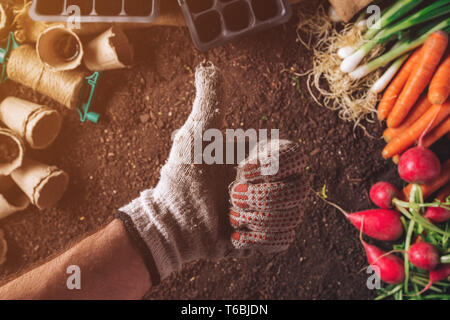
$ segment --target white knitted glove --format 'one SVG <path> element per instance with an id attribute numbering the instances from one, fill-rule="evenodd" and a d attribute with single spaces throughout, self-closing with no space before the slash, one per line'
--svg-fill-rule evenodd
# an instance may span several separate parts
<path id="1" fill-rule="evenodd" d="M 230 184 L 236 177 L 236 170 L 225 165 L 191 164 L 196 157 L 194 146 L 194 136 L 201 135 L 208 129 L 221 127 L 223 118 L 222 95 L 219 71 L 210 63 L 203 63 L 197 68 L 195 84 L 197 92 L 192 112 L 183 127 L 177 132 L 169 158 L 161 171 L 160 181 L 155 188 L 142 192 L 140 197 L 121 209 L 117 215 L 124 223 L 131 237 L 140 249 L 149 270 L 153 285 L 181 268 L 183 264 L 203 258 L 214 259 L 221 258 L 226 255 L 244 251 L 236 249 L 259 249 L 270 252 L 285 250 L 294 239 L 295 234 L 294 230 L 300 219 L 300 213 L 297 207 L 303 192 L 298 181 L 292 176 L 299 173 L 301 160 L 298 148 L 289 142 L 276 140 L 263 144 L 252 152 L 250 157 L 239 166 L 237 182 L 231 186 L 233 207 L 229 216 L 230 198 L 228 191 Z M 272 176 L 264 176 L 262 171 L 271 161 L 279 161 L 279 169 L 277 174 Z M 232 234 L 229 220 L 237 231 Z M 270 145 L 273 154 L 265 152 Z M 258 159 L 258 152 L 264 155 Z"/>

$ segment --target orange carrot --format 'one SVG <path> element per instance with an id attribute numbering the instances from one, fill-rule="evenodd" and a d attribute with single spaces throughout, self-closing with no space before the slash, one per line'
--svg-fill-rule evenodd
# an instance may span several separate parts
<path id="1" fill-rule="evenodd" d="M 377 115 L 378 113 L 378 119 L 381 121 L 387 118 L 404 86 L 407 82 L 410 75 L 420 57 L 420 52 L 421 48 L 418 48 L 410 57 L 398 73 L 394 80 L 393 79 L 391 83 L 384 93 L 383 97 L 378 106 Z"/>
<path id="2" fill-rule="evenodd" d="M 445 120 L 438 126 L 432 131 L 423 138 L 422 144 L 423 146 L 428 148 L 429 147 L 445 135 L 450 132 L 450 117 L 446 117 L 448 118 Z"/>
<path id="3" fill-rule="evenodd" d="M 429 184 L 421 186 L 424 200 L 425 199 L 432 195 L 435 192 L 450 181 L 450 160 L 447 160 L 443 166 L 442 171 L 440 175 L 436 180 Z M 403 194 L 405 197 L 405 199 L 408 199 L 412 186 L 412 184 L 407 185 L 403 190 Z"/>
<path id="4" fill-rule="evenodd" d="M 386 142 L 390 142 L 394 138 L 407 129 L 415 122 L 430 108 L 432 104 L 430 103 L 426 94 L 424 94 L 409 113 L 407 117 L 403 123 L 399 127 L 395 128 L 388 128 L 384 131 L 383 136 Z"/>
<path id="5" fill-rule="evenodd" d="M 444 60 L 439 67 L 434 76 L 430 84 L 428 93 L 428 97 L 431 103 L 436 104 L 441 104 L 446 101 L 450 94 L 450 53 L 448 53 Z"/>
<path id="6" fill-rule="evenodd" d="M 410 146 L 417 140 L 418 140 L 425 130 L 432 130 L 442 122 L 450 113 L 450 101 L 449 101 L 442 105 L 434 105 L 413 124 L 406 130 L 401 133 L 386 145 L 382 152 L 383 158 L 388 159 L 395 155 L 399 154 L 405 150 Z"/>
<path id="7" fill-rule="evenodd" d="M 448 37 L 447 33 L 440 31 L 431 34 L 423 45 L 419 62 L 417 63 L 410 76 L 392 110 L 387 121 L 388 127 L 399 127 L 419 97 L 428 85 L 431 80 L 436 69 L 440 61 L 446 50 L 448 42 Z"/>

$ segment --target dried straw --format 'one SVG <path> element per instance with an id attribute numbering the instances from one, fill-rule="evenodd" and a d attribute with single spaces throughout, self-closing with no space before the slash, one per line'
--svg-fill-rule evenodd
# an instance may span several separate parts
<path id="1" fill-rule="evenodd" d="M 76 108 L 80 95 L 87 73 L 78 70 L 64 71 L 53 71 L 41 63 L 34 48 L 29 45 L 23 45 L 12 51 L 7 66 L 7 74 L 10 79 L 31 88 L 36 91 L 49 97 L 71 109 Z"/>

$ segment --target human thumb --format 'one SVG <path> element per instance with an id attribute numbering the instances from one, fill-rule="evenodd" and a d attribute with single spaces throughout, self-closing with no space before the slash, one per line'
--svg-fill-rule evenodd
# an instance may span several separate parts
<path id="1" fill-rule="evenodd" d="M 191 113 L 183 127 L 176 132 L 172 149 L 169 159 L 170 164 L 174 162 L 187 164 L 195 162 L 196 156 L 192 157 L 195 150 L 200 150 L 203 148 L 195 148 L 195 143 L 202 143 L 205 131 L 211 129 L 218 129 L 222 126 L 223 116 L 222 100 L 223 96 L 221 78 L 219 70 L 210 62 L 202 62 L 196 69 L 195 79 L 196 95 Z"/>

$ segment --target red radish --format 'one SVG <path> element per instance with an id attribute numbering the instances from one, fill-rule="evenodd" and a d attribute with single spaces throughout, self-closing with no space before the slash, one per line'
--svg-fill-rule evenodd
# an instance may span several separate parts
<path id="1" fill-rule="evenodd" d="M 425 217 L 432 221 L 436 223 L 441 223 L 445 222 L 450 219 L 450 210 L 445 209 L 440 207 L 429 207 L 426 212 Z"/>
<path id="2" fill-rule="evenodd" d="M 419 295 L 428 290 L 433 284 L 437 282 L 442 281 L 450 277 L 450 264 L 441 264 L 437 269 L 430 271 L 429 276 L 429 282 L 425 288 L 420 292 L 416 295 Z"/>
<path id="3" fill-rule="evenodd" d="M 398 284 L 403 282 L 405 277 L 404 265 L 402 259 L 392 254 L 387 253 L 375 246 L 371 245 L 360 239 L 364 247 L 369 263 L 378 268 L 373 268 L 382 281 L 391 284 Z"/>
<path id="4" fill-rule="evenodd" d="M 322 200 L 336 208 L 347 217 L 346 218 L 359 230 L 362 230 L 363 233 L 375 239 L 385 241 L 394 241 L 400 238 L 403 233 L 403 226 L 400 219 L 400 215 L 397 211 L 384 209 L 379 209 L 369 210 L 353 213 L 348 213 L 337 205 L 322 198 Z"/>
<path id="5" fill-rule="evenodd" d="M 436 191 L 438 190 L 445 185 L 450 182 L 450 159 L 448 159 L 443 165 L 442 167 L 442 171 L 439 177 L 435 180 L 429 184 L 423 185 L 421 187 L 423 198 L 426 199 Z M 404 194 L 404 199 L 408 199 L 410 195 L 410 194 L 413 184 L 410 184 L 404 188 L 402 193 Z"/>
<path id="6" fill-rule="evenodd" d="M 409 183 L 426 184 L 438 178 L 441 172 L 441 165 L 436 155 L 430 150 L 422 146 L 418 146 L 408 150 L 401 155 L 398 167 L 398 172 L 401 178 Z"/>
<path id="7" fill-rule="evenodd" d="M 379 182 L 371 187 L 370 192 L 370 198 L 374 204 L 383 209 L 387 209 L 392 208 L 392 200 L 400 194 L 399 190 L 391 184 L 387 182 Z"/>
<path id="8" fill-rule="evenodd" d="M 360 229 L 362 225 L 362 220 L 364 219 L 363 233 L 375 239 L 385 241 L 394 241 L 400 238 L 403 233 L 403 227 L 400 219 L 400 215 L 397 211 L 384 209 L 376 209 L 372 210 L 368 210 L 350 214 L 347 214 L 347 217 L 352 224 L 358 229 Z"/>
<path id="9" fill-rule="evenodd" d="M 409 259 L 412 264 L 418 268 L 425 270 L 434 270 L 439 263 L 439 253 L 435 246 L 426 242 L 421 241 L 414 244 L 409 248 L 408 253 Z"/>
<path id="10" fill-rule="evenodd" d="M 436 223 L 440 223 L 445 222 L 450 219 L 450 210 L 444 209 L 446 208 L 436 207 L 429 207 L 426 212 L 425 217 L 432 221 Z M 450 196 L 450 184 L 449 184 L 441 191 L 437 197 L 439 201 L 444 202 L 447 197 Z"/>

